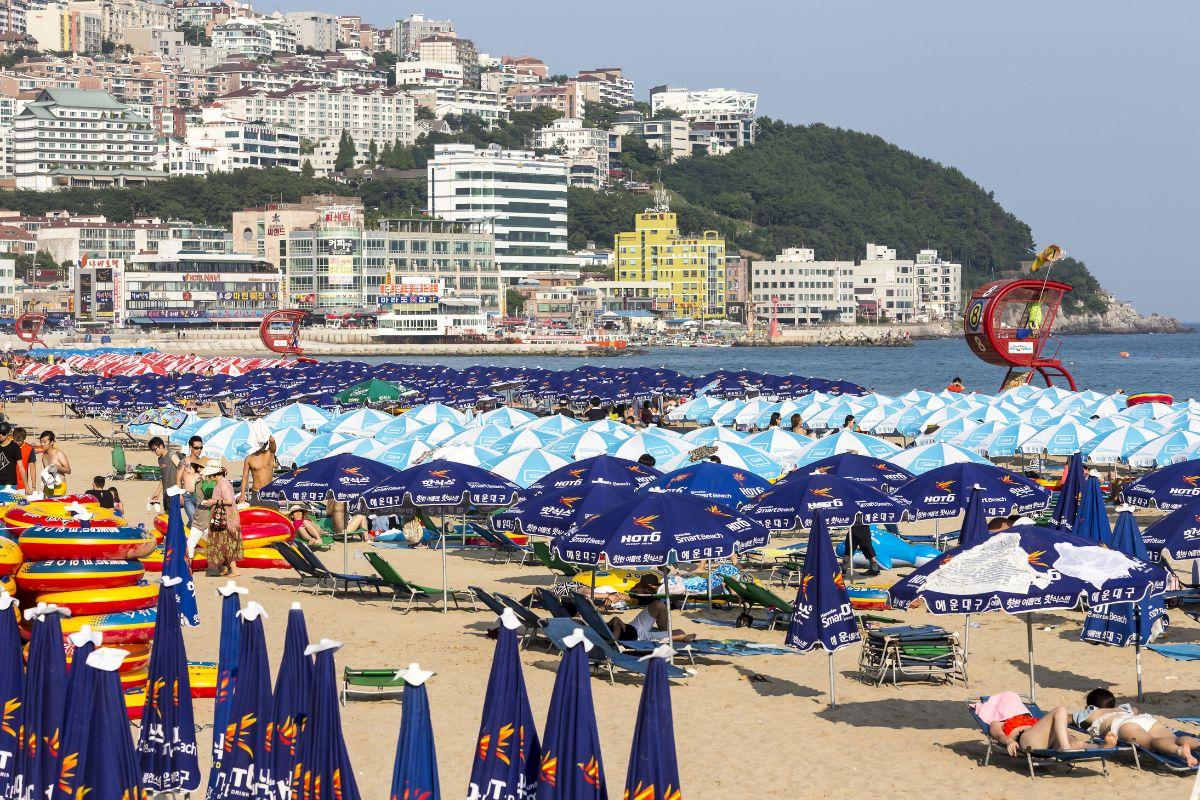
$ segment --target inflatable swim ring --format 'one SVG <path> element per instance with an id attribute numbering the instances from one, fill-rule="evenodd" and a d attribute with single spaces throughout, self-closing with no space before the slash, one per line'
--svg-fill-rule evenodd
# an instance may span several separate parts
<path id="1" fill-rule="evenodd" d="M 192 698 L 211 698 L 216 696 L 217 674 L 217 664 L 213 662 L 188 662 L 188 674 Z"/>
<path id="2" fill-rule="evenodd" d="M 91 588 L 38 594 L 37 601 L 70 608 L 72 615 L 90 615 L 141 610 L 156 605 L 159 588 L 155 585 L 136 585 L 131 586 L 108 588 Z"/>
<path id="3" fill-rule="evenodd" d="M 879 587 L 846 585 L 847 590 L 851 603 L 852 608 L 856 610 L 883 610 L 889 608 L 889 598 L 888 589 Z"/>
<path id="4" fill-rule="evenodd" d="M 16 582 L 22 591 L 33 592 L 64 592 L 88 588 L 101 589 L 136 585 L 142 578 L 145 571 L 138 560 L 49 560 L 24 563 L 16 574 Z"/>
<path id="5" fill-rule="evenodd" d="M 249 548 L 244 551 L 244 557 L 235 563 L 239 567 L 250 569 L 290 569 L 291 567 L 278 551 L 271 547 L 263 547 L 261 548 Z"/>
<path id="6" fill-rule="evenodd" d="M 0 537 L 0 577 L 6 577 L 17 571 L 21 565 L 23 560 L 22 552 L 17 543 L 8 538 Z"/>
<path id="7" fill-rule="evenodd" d="M 1165 393 L 1139 393 L 1128 396 L 1126 402 L 1126 407 L 1132 407 L 1140 404 L 1151 403 L 1161 403 L 1167 405 L 1173 405 L 1173 395 Z"/>
<path id="8" fill-rule="evenodd" d="M 90 625 L 94 631 L 102 632 L 104 645 L 118 645 L 144 643 L 152 640 L 156 618 L 156 607 L 134 611 L 92 615 L 81 615 L 64 618 L 61 622 L 64 636 L 78 631 L 85 624 Z"/>
<path id="9" fill-rule="evenodd" d="M 120 670 L 119 675 L 123 690 L 135 689 L 140 687 L 144 688 L 148 679 L 148 673 L 146 667 L 141 667 L 128 671 Z"/>
<path id="10" fill-rule="evenodd" d="M 132 688 L 125 691 L 124 697 L 128 719 L 132 721 L 137 721 L 141 719 L 144 708 L 146 694 L 144 685 Z"/>
<path id="11" fill-rule="evenodd" d="M 3 520 L 9 531 L 15 535 L 20 533 L 22 529 L 37 526 L 78 528 L 83 526 L 66 508 L 71 502 L 57 499 L 53 500 L 34 501 L 27 504 L 9 507 L 4 513 Z M 121 526 L 124 522 L 113 510 L 100 508 L 91 497 L 92 503 L 81 503 L 92 516 L 87 526 L 97 528 L 108 528 Z"/>
<path id="12" fill-rule="evenodd" d="M 275 542 L 292 540 L 294 533 L 294 526 L 283 514 L 273 509 L 258 507 L 250 507 L 240 512 L 240 520 L 242 527 L 242 539 L 248 547 L 264 547 Z M 153 527 L 157 538 L 160 542 L 165 535 L 168 522 L 166 513 L 155 516 Z"/>
<path id="13" fill-rule="evenodd" d="M 31 561 L 73 559 L 88 559 L 95 560 L 139 558 L 150 553 L 154 546 L 153 536 L 140 528 L 124 527 L 81 528 L 77 527 L 48 527 L 38 526 L 25 528 L 20 535 L 19 543 L 26 558 Z"/>
<path id="14" fill-rule="evenodd" d="M 0 578 L 0 588 L 11 594 L 15 594 L 17 590 L 17 585 L 15 580 L 11 577 Z"/>
<path id="15" fill-rule="evenodd" d="M 142 566 L 148 572 L 161 572 L 163 564 L 164 552 L 161 547 L 156 547 L 151 553 L 139 559 Z M 191 568 L 193 572 L 207 568 L 207 559 L 204 551 L 198 549 L 194 553 L 191 563 Z"/>

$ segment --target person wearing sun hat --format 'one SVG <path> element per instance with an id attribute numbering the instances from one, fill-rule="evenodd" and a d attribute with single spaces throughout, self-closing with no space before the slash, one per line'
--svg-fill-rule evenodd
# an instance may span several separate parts
<path id="1" fill-rule="evenodd" d="M 232 575 L 235 564 L 244 557 L 243 552 L 240 521 L 234 488 L 227 476 L 227 471 L 219 459 L 209 459 L 201 469 L 201 477 L 216 479 L 211 498 L 203 500 L 201 504 L 211 510 L 211 516 L 206 543 L 207 566 L 206 575 L 215 577 Z"/>

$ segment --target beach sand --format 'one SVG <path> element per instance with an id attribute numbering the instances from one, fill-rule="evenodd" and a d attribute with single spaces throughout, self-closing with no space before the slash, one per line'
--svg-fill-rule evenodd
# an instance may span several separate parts
<path id="1" fill-rule="evenodd" d="M 967 699 L 1004 690 L 1028 691 L 1024 621 L 996 613 L 972 617 L 968 686 L 911 683 L 875 688 L 857 679 L 857 644 L 835 654 L 839 708 L 827 708 L 828 668 L 824 652 L 697 661 L 696 675 L 671 687 L 683 796 L 695 798 L 889 797 L 1060 798 L 1121 794 L 1185 798 L 1191 780 L 1164 773 L 1137 772 L 1124 756 L 1106 779 L 1086 765 L 1065 774 L 1052 765 L 1030 782 L 1024 763 L 1001 756 L 983 768 L 984 743 L 964 708 Z M 444 797 L 465 797 L 493 645 L 483 632 L 495 622 L 490 612 L 417 610 L 405 615 L 374 595 L 329 597 L 295 592 L 296 577 L 291 572 L 242 570 L 236 578 L 267 611 L 266 630 L 273 671 L 279 665 L 289 604 L 298 599 L 303 605 L 311 639 L 333 638 L 346 644 L 337 655 L 338 668 L 397 668 L 415 661 L 437 673 L 428 685 Z M 1043 613 L 1034 617 L 1039 703 L 1047 709 L 1060 704 L 1075 710 L 1087 690 L 1103 684 L 1125 698 L 1135 694 L 1134 651 L 1080 643 L 1081 613 Z M 363 798 L 387 798 L 401 713 L 398 699 L 352 699 L 342 712 L 347 745 Z M 627 679 L 612 685 L 599 677 L 592 682 L 610 798 L 621 796 L 641 684 Z M 1197 666 L 1143 653 L 1147 710 L 1170 717 L 1200 714 Z M 520 597 L 553 579 L 542 567 L 489 563 L 487 552 L 450 551 L 449 580 L 451 587 L 479 586 Z M 203 625 L 184 631 L 190 660 L 217 660 L 219 603 L 215 588 L 226 581 L 199 575 L 195 578 Z M 535 719 L 543 726 L 559 657 L 535 645 L 521 655 Z M 110 451 L 79 439 L 61 442 L 73 465 L 68 490 L 83 491 L 94 475 L 110 473 Z M 57 405 L 10 405 L 9 418 L 35 432 L 84 433 L 83 420 L 64 420 Z M 694 617 L 733 615 L 704 609 L 674 615 L 675 625 L 704 638 L 735 638 L 780 644 L 784 633 L 698 625 Z M 380 550 L 408 578 L 426 585 L 440 584 L 439 554 L 423 550 Z M 131 522 L 150 522 L 145 506 L 155 484 L 123 480 L 117 484 Z M 212 700 L 195 701 L 202 771 L 208 775 Z M 1165 642 L 1200 642 L 1200 625 L 1174 610 Z M 934 618 L 922 611 L 885 612 L 913 624 L 932 622 L 962 631 L 962 616 Z M 367 573 L 369 567 L 352 544 L 349 570 Z M 154 462 L 151 454 L 126 448 L 129 465 Z M 335 570 L 343 565 L 338 546 L 321 556 Z M 904 569 L 871 582 L 894 580 Z M 790 600 L 795 591 L 776 590 Z"/>

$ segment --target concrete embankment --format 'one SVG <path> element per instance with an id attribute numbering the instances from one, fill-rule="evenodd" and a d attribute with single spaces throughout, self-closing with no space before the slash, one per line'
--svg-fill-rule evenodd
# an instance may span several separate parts
<path id="1" fill-rule="evenodd" d="M 749 346 L 910 346 L 914 340 L 949 337 L 957 334 L 957 330 L 948 322 L 923 324 L 843 325 L 828 325 L 783 329 L 777 336 L 760 338 L 744 343 Z"/>

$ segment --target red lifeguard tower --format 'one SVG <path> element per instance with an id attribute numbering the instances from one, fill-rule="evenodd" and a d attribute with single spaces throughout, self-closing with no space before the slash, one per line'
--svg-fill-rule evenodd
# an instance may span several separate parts
<path id="1" fill-rule="evenodd" d="M 1072 291 L 1072 287 L 1066 283 L 1030 278 L 1019 278 L 991 282 L 975 290 L 966 307 L 963 320 L 964 334 L 971 349 L 978 357 L 988 363 L 1009 368 L 1000 389 L 1008 387 L 1015 373 L 1023 373 L 1024 383 L 1030 382 L 1035 372 L 1051 387 L 1055 375 L 1064 377 L 1071 390 L 1077 389 L 1073 377 L 1057 358 L 1061 341 L 1050 336 L 1053 323 L 1066 293 Z"/>
<path id="2" fill-rule="evenodd" d="M 299 336 L 301 323 L 307 316 L 307 312 L 300 309 L 278 309 L 264 317 L 259 330 L 261 340 L 266 348 L 281 355 L 303 355 L 304 351 L 300 346 Z"/>
<path id="3" fill-rule="evenodd" d="M 38 343 L 45 348 L 46 344 L 40 334 L 46 322 L 46 314 L 36 310 L 30 310 L 17 317 L 14 323 L 14 334 L 22 341 L 28 343 L 31 350 Z"/>

